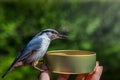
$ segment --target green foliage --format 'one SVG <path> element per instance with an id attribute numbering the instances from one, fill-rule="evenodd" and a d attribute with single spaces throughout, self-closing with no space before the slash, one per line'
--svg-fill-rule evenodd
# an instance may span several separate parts
<path id="1" fill-rule="evenodd" d="M 49 50 L 64 49 L 71 49 L 88 50 L 93 51 L 97 53 L 97 58 L 104 67 L 104 71 L 103 73 L 102 80 L 119 80 L 120 78 L 118 74 L 119 74 L 120 67 L 119 63 L 120 59 L 120 53 L 119 55 L 120 49 L 120 27 L 119 29 L 120 23 L 119 24 L 120 18 L 120 7 L 119 2 L 115 2 L 93 1 L 84 1 L 86 2 L 72 1 L 53 1 L 47 0 L 49 1 L 40 0 L 42 1 L 35 1 L 37 2 L 29 1 L 21 1 L 1 2 L 0 5 L 0 64 L 0 76 L 5 71 L 12 62 L 19 52 L 28 41 L 36 34 L 40 31 L 47 28 L 53 28 L 64 34 L 68 35 L 68 40 L 57 40 L 51 43 Z M 22 67 L 18 69 L 17 69 L 9 74 L 8 75 L 5 79 L 6 80 L 23 80 L 27 78 L 29 80 L 36 80 L 39 72 L 35 70 L 30 67 Z M 56 74 L 52 74 L 52 80 Z"/>

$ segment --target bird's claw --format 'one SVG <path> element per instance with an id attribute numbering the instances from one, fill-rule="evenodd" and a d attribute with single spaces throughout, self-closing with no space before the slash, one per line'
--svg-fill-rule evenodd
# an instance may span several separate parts
<path id="1" fill-rule="evenodd" d="M 42 72 L 42 71 L 46 71 L 35 66 L 34 67 L 34 68 Z"/>

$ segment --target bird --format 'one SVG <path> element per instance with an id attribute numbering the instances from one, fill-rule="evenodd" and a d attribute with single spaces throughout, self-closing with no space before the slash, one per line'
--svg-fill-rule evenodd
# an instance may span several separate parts
<path id="1" fill-rule="evenodd" d="M 49 46 L 51 42 L 52 41 L 56 39 L 65 39 L 66 37 L 66 36 L 61 34 L 57 31 L 54 29 L 47 29 L 43 30 L 34 36 L 25 46 L 19 53 L 11 65 L 2 76 L 3 79 L 10 71 L 11 71 L 16 68 L 16 67 L 29 65 L 33 67 L 38 70 L 43 71 L 37 67 L 37 65 L 39 62 L 40 58 L 42 58 L 45 54 L 46 53 Z"/>

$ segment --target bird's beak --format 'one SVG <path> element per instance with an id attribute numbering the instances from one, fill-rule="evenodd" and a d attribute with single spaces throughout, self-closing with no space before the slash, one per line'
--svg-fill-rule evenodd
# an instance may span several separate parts
<path id="1" fill-rule="evenodd" d="M 63 35 L 60 34 L 59 37 L 61 39 L 67 39 L 67 36 Z"/>

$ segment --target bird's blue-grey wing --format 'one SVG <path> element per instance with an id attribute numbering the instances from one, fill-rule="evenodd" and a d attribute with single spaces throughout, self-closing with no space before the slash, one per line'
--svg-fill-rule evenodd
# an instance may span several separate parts
<path id="1" fill-rule="evenodd" d="M 27 44 L 16 58 L 16 61 L 18 61 L 22 60 L 32 53 L 32 51 L 37 51 L 41 46 L 42 40 L 43 42 L 42 38 L 35 38 L 33 39 Z"/>
<path id="2" fill-rule="evenodd" d="M 15 64 L 17 61 L 21 61 L 23 59 L 27 58 L 28 55 L 32 54 L 32 51 L 38 50 L 41 46 L 42 40 L 42 38 L 37 39 L 39 38 L 35 38 L 33 39 L 27 44 L 16 58 L 9 68 L 8 67 L 8 71 L 7 69 L 6 71 L 2 76 L 3 79 L 6 75 L 7 74 L 13 69 Z"/>

